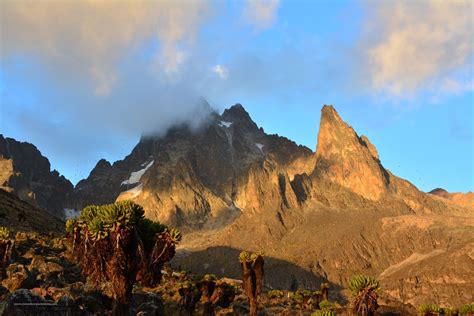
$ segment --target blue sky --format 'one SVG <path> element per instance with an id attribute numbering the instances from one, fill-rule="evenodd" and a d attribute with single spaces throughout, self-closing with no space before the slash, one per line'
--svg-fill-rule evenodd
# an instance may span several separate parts
<path id="1" fill-rule="evenodd" d="M 256 122 L 268 132 L 283 135 L 315 150 L 321 108 L 323 104 L 333 104 L 345 121 L 354 127 L 358 133 L 366 135 L 378 149 L 382 164 L 395 174 L 407 179 L 424 191 L 438 187 L 461 192 L 474 191 L 473 98 L 473 23 L 471 2 L 407 1 L 306 1 L 300 0 L 234 1 L 92 2 L 77 1 L 68 6 L 65 2 L 43 1 L 32 5 L 21 0 L 1 2 L 0 10 L 0 134 L 34 143 L 50 160 L 52 165 L 74 183 L 87 176 L 99 159 L 118 160 L 129 154 L 143 132 L 152 131 L 161 133 L 177 122 L 195 120 L 195 100 L 203 96 L 219 111 L 235 103 L 242 103 Z"/>

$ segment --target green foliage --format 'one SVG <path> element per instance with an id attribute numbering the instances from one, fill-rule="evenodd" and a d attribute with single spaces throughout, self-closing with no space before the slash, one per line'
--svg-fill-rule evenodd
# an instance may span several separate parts
<path id="1" fill-rule="evenodd" d="M 298 291 L 294 293 L 293 294 L 291 297 L 292 301 L 294 301 L 294 303 L 298 304 L 303 303 L 304 299 L 304 297 L 301 292 L 298 292 Z"/>
<path id="2" fill-rule="evenodd" d="M 65 224 L 66 232 L 72 234 L 74 232 L 74 228 L 75 228 L 77 224 L 77 220 L 75 219 L 68 219 Z"/>
<path id="3" fill-rule="evenodd" d="M 145 218 L 139 222 L 139 228 L 142 239 L 149 247 L 151 247 L 157 233 L 158 234 L 163 233 L 167 228 L 167 226 L 158 222 L 155 222 Z"/>
<path id="4" fill-rule="evenodd" d="M 242 251 L 239 256 L 239 262 L 243 263 L 244 262 L 252 262 L 256 260 L 259 256 L 264 257 L 264 253 L 262 251 L 258 251 L 254 253 L 249 253 L 246 251 Z"/>
<path id="5" fill-rule="evenodd" d="M 191 281 L 187 280 L 184 281 L 179 283 L 178 284 L 178 288 L 181 289 L 191 289 L 195 287 L 193 283 Z"/>
<path id="6" fill-rule="evenodd" d="M 242 251 L 239 255 L 239 262 L 248 262 L 252 261 L 250 259 L 250 254 L 248 252 L 244 251 Z"/>
<path id="7" fill-rule="evenodd" d="M 99 208 L 99 206 L 92 205 L 86 207 L 82 210 L 80 215 L 79 218 L 79 222 L 84 222 L 86 223 L 92 221 L 97 215 Z"/>
<path id="8" fill-rule="evenodd" d="M 380 288 L 380 282 L 375 278 L 370 276 L 358 275 L 353 277 L 350 281 L 349 285 L 349 289 L 354 297 L 358 295 L 359 293 L 365 289 L 368 290 L 374 291 L 378 291 Z"/>
<path id="9" fill-rule="evenodd" d="M 327 300 L 324 300 L 319 303 L 319 308 L 322 310 L 327 310 L 331 311 L 335 309 L 336 307 L 335 303 L 333 303 Z"/>
<path id="10" fill-rule="evenodd" d="M 202 281 L 213 282 L 214 282 L 218 279 L 217 278 L 214 274 L 206 274 L 202 279 Z"/>
<path id="11" fill-rule="evenodd" d="M 419 312 L 422 313 L 439 313 L 441 312 L 441 308 L 438 305 L 434 304 L 421 304 L 418 309 Z"/>
<path id="12" fill-rule="evenodd" d="M 10 230 L 8 228 L 4 227 L 0 227 L 0 240 L 8 240 L 10 237 Z"/>
<path id="13" fill-rule="evenodd" d="M 452 315 L 457 314 L 457 311 L 455 311 L 449 308 L 445 307 L 443 308 L 441 308 L 441 314 L 446 315 Z"/>
<path id="14" fill-rule="evenodd" d="M 474 313 L 474 303 L 470 303 L 472 304 L 468 304 L 462 305 L 459 309 L 459 314 L 464 316 L 465 315 Z"/>
<path id="15" fill-rule="evenodd" d="M 74 254 L 81 264 L 82 272 L 87 278 L 87 282 L 99 289 L 106 285 L 108 294 L 119 304 L 129 304 L 134 283 L 138 282 L 146 286 L 156 285 L 161 279 L 161 273 L 164 263 L 168 262 L 175 255 L 175 244 L 181 240 L 181 233 L 160 223 L 145 219 L 143 207 L 128 200 L 107 205 L 84 207 L 78 219 L 66 221 L 66 229 L 73 242 L 73 250 Z"/>
<path id="16" fill-rule="evenodd" d="M 319 310 L 311 314 L 311 316 L 336 316 L 336 313 L 334 311 L 330 310 Z"/>
<path id="17" fill-rule="evenodd" d="M 307 297 L 311 297 L 313 293 L 312 292 L 312 291 L 304 289 L 300 290 L 297 290 L 295 294 L 302 295 L 300 296 Z"/>
<path id="18" fill-rule="evenodd" d="M 167 230 L 166 226 L 160 223 L 149 220 L 144 218 L 144 211 L 141 206 L 130 201 L 122 201 L 111 204 L 98 206 L 94 205 L 88 206 L 83 209 L 78 219 L 68 220 L 66 223 L 66 232 L 72 233 L 75 227 L 87 228 L 86 233 L 94 240 L 99 240 L 105 238 L 109 235 L 111 230 L 115 230 L 120 227 L 125 228 L 129 228 L 138 227 L 142 240 L 146 243 L 154 242 L 156 233 L 161 233 Z M 181 240 L 181 233 L 172 229 L 173 236 L 177 240 Z"/>
<path id="19" fill-rule="evenodd" d="M 170 237 L 175 244 L 177 244 L 182 240 L 182 236 L 181 232 L 177 229 L 176 228 L 172 228 L 169 232 Z"/>
<path id="20" fill-rule="evenodd" d="M 284 294 L 285 293 L 281 290 L 272 290 L 267 293 L 268 298 L 272 299 L 277 298 L 283 298 Z"/>
<path id="21" fill-rule="evenodd" d="M 91 221 L 87 223 L 87 227 L 90 235 L 94 240 L 99 240 L 104 238 L 108 236 L 108 232 L 104 229 L 104 223 L 101 219 L 96 217 L 91 220 Z"/>

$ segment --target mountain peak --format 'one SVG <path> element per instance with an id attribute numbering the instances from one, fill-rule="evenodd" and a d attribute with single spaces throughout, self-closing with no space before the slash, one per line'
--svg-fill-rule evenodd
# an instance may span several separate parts
<path id="1" fill-rule="evenodd" d="M 316 160 L 315 173 L 353 191 L 370 200 L 378 200 L 387 189 L 387 183 L 388 181 L 386 172 L 380 164 L 377 152 L 375 148 L 365 136 L 359 137 L 352 127 L 343 121 L 332 105 L 324 105 L 321 111 L 321 118 L 316 153 Z"/>
<path id="2" fill-rule="evenodd" d="M 237 118 L 252 120 L 251 119 L 249 114 L 241 104 L 237 103 L 224 111 L 222 117 L 227 117 L 229 116 Z"/>
<path id="3" fill-rule="evenodd" d="M 333 124 L 338 124 L 347 125 L 341 118 L 338 113 L 335 109 L 333 105 L 324 105 L 322 109 L 321 110 L 321 123 L 324 121 L 330 122 Z"/>
<path id="4" fill-rule="evenodd" d="M 249 114 L 241 104 L 237 103 L 224 111 L 221 117 L 226 121 L 233 122 L 238 122 L 243 123 L 244 126 L 246 126 L 252 130 L 254 129 L 258 129 L 258 128 L 256 124 L 252 119 Z"/>

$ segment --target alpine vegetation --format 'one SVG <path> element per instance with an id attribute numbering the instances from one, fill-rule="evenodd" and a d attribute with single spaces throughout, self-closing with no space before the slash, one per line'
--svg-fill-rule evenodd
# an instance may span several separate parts
<path id="1" fill-rule="evenodd" d="M 245 251 L 240 253 L 239 258 L 242 270 L 243 289 L 248 298 L 249 303 L 250 307 L 250 316 L 256 316 L 258 308 L 258 299 L 262 292 L 262 288 L 264 273 L 264 261 L 263 254 L 259 253 L 255 253 L 251 254 Z"/>
<path id="2" fill-rule="evenodd" d="M 370 276 L 357 275 L 353 277 L 350 281 L 349 285 L 349 289 L 353 297 L 353 310 L 357 315 L 366 316 L 372 316 L 378 308 L 379 306 L 377 302 L 378 296 L 377 292 L 380 290 L 380 282 L 376 279 Z"/>
<path id="3" fill-rule="evenodd" d="M 78 219 L 71 219 L 66 222 L 66 230 L 73 244 L 73 252 L 80 264 L 83 273 L 87 278 L 87 282 L 114 300 L 114 314 L 127 313 L 134 283 L 137 281 L 145 285 L 152 285 L 160 282 L 162 265 L 175 255 L 175 246 L 181 239 L 181 233 L 162 224 L 144 218 L 144 211 L 141 206 L 130 201 L 124 201 L 108 205 L 96 206 L 89 206 L 83 209 Z"/>

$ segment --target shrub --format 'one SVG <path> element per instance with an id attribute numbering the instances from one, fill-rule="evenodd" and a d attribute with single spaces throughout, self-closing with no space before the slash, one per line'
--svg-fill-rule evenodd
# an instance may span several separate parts
<path id="1" fill-rule="evenodd" d="M 380 284 L 378 280 L 369 276 L 365 276 L 359 275 L 352 278 L 349 283 L 349 289 L 353 297 L 352 303 L 354 312 L 360 315 L 373 315 L 378 308 L 378 304 L 377 302 L 378 296 L 377 292 L 380 288 Z"/>
<path id="2" fill-rule="evenodd" d="M 320 285 L 321 299 L 324 300 L 328 300 L 329 298 L 329 283 L 323 283 Z"/>
<path id="3" fill-rule="evenodd" d="M 180 302 L 181 308 L 183 308 L 191 315 L 193 314 L 196 306 L 201 297 L 201 293 L 194 285 L 194 284 L 188 281 L 183 282 L 179 284 L 178 292 L 180 296 Z"/>
<path id="4" fill-rule="evenodd" d="M 336 313 L 334 311 L 330 310 L 319 310 L 311 314 L 311 316 L 336 316 Z"/>
<path id="5" fill-rule="evenodd" d="M 236 294 L 236 290 L 234 286 L 223 281 L 217 281 L 216 284 L 214 292 L 211 298 L 211 302 L 213 306 L 220 306 L 218 307 L 228 308 L 230 305 L 234 300 Z"/>
<path id="6" fill-rule="evenodd" d="M 463 316 L 466 315 L 470 315 L 468 316 L 474 315 L 474 303 L 470 303 L 472 304 L 468 304 L 462 305 L 459 309 L 459 314 Z"/>
<path id="7" fill-rule="evenodd" d="M 271 299 L 276 299 L 283 298 L 284 294 L 285 293 L 281 290 L 272 290 L 267 293 L 267 297 Z"/>
<path id="8" fill-rule="evenodd" d="M 204 303 L 204 310 L 203 315 L 205 316 L 214 314 L 214 310 L 213 306 L 211 302 L 211 298 L 214 292 L 216 284 L 216 280 L 217 280 L 216 276 L 212 274 L 206 274 L 202 279 L 201 281 L 197 283 L 197 286 L 202 294 L 201 299 Z"/>
<path id="9" fill-rule="evenodd" d="M 0 227 L 0 280 L 2 280 L 5 276 L 5 270 L 9 263 L 11 258 L 14 246 L 14 240 L 11 239 L 11 233 L 9 229 L 5 227 Z"/>
<path id="10" fill-rule="evenodd" d="M 258 308 L 258 299 L 262 292 L 262 288 L 264 273 L 264 268 L 263 270 L 264 263 L 263 254 L 259 252 L 251 254 L 244 251 L 239 254 L 239 260 L 241 265 L 243 282 L 243 289 L 245 293 L 248 298 L 250 307 L 250 316 L 256 316 Z"/>
<path id="11" fill-rule="evenodd" d="M 9 229 L 6 227 L 0 227 L 0 240 L 9 240 L 10 238 L 11 233 Z"/>
<path id="12" fill-rule="evenodd" d="M 161 270 L 164 263 L 168 261 L 174 256 L 176 243 L 182 238 L 178 230 L 169 229 L 164 225 L 144 219 L 144 211 L 141 206 L 130 201 L 124 201 L 112 204 L 99 206 L 89 206 L 83 209 L 78 219 L 66 221 L 66 229 L 68 237 L 73 240 L 73 251 L 81 266 L 83 274 L 87 276 L 88 283 L 97 288 L 102 290 L 114 299 L 114 313 L 125 313 L 130 301 L 133 284 L 138 281 L 146 285 L 156 284 L 161 278 Z"/>
<path id="13" fill-rule="evenodd" d="M 337 306 L 333 303 L 327 300 L 324 300 L 319 303 L 319 308 L 322 310 L 334 310 L 336 307 Z"/>
<path id="14" fill-rule="evenodd" d="M 434 304 L 421 304 L 418 309 L 419 312 L 425 315 L 434 315 L 438 314 L 442 312 L 442 310 L 438 305 Z"/>

